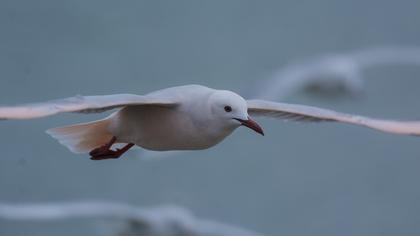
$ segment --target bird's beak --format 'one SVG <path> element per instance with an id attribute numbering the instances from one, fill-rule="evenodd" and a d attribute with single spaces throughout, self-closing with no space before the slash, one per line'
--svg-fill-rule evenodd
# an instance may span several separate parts
<path id="1" fill-rule="evenodd" d="M 238 119 L 236 118 L 241 124 L 242 125 L 247 127 L 264 136 L 264 132 L 260 125 L 253 120 L 248 116 L 248 119 L 246 120 Z"/>

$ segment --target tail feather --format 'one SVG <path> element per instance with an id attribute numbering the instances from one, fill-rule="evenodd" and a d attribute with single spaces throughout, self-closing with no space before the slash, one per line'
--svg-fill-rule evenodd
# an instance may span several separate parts
<path id="1" fill-rule="evenodd" d="M 106 119 L 85 123 L 77 124 L 69 126 L 53 128 L 45 131 L 50 135 L 73 152 L 76 153 L 86 153 L 108 142 L 113 136 L 108 130 L 109 125 L 111 120 L 106 118 Z"/>

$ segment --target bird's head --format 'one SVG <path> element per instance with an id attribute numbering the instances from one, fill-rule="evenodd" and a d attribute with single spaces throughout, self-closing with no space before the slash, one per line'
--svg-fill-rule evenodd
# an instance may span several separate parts
<path id="1" fill-rule="evenodd" d="M 240 126 L 245 126 L 249 128 L 262 135 L 265 135 L 262 129 L 248 114 L 247 103 L 244 98 L 233 92 L 224 90 L 218 90 L 209 98 L 212 113 L 215 117 L 217 119 L 224 124 L 229 128 L 236 128 Z"/>

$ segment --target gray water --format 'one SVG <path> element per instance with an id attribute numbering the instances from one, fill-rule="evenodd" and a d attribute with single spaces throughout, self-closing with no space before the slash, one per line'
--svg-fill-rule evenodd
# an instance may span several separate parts
<path id="1" fill-rule="evenodd" d="M 65 114 L 44 119 L 0 122 L 0 201 L 14 203 L 87 200 L 116 200 L 140 206 L 152 206 L 170 203 L 187 207 L 199 216 L 246 227 L 267 235 L 360 235 L 420 235 L 420 138 L 384 134 L 363 128 L 336 124 L 303 124 L 285 123 L 272 120 L 260 120 L 266 132 L 265 138 L 258 136 L 246 129 L 239 129 L 221 144 L 209 150 L 186 153 L 167 158 L 146 161 L 134 150 L 119 160 L 93 162 L 84 155 L 74 155 L 43 132 L 47 128 L 96 119 L 105 115 L 88 115 Z M 420 1 L 414 1 L 250 1 L 122 1 L 84 0 L 62 1 L 0 0 L 0 104 L 9 104 L 63 97 L 79 94 L 143 93 L 171 86 L 194 83 L 237 91 L 261 81 L 276 69 L 292 61 L 328 52 L 350 51 L 373 46 L 394 45 L 420 45 Z M 321 106 L 347 112 L 386 118 L 420 119 L 419 103 L 420 68 L 405 66 L 389 66 L 366 71 L 366 95 L 360 99 L 326 99 L 300 94 L 290 97 L 288 101 Z M 91 221 L 77 220 L 46 223 L 4 221 L 0 222 L 0 235 L 98 235 Z"/>

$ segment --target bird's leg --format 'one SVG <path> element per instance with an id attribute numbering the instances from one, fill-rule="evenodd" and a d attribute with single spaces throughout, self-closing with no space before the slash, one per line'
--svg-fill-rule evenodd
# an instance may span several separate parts
<path id="1" fill-rule="evenodd" d="M 115 143 L 116 139 L 116 138 L 114 135 L 109 142 L 97 148 L 96 148 L 89 152 L 90 155 L 93 156 L 101 155 L 101 154 L 105 153 L 110 150 L 111 146 Z"/>
<path id="2" fill-rule="evenodd" d="M 115 159 L 120 157 L 120 156 L 131 148 L 135 144 L 131 143 L 130 143 L 126 145 L 122 148 L 121 149 L 111 150 L 112 145 L 115 143 L 116 139 L 115 135 L 109 142 L 104 145 L 94 149 L 89 153 L 91 157 L 92 158 L 89 159 L 94 160 Z"/>
<path id="3" fill-rule="evenodd" d="M 98 160 L 111 159 L 115 159 L 119 158 L 122 154 L 129 150 L 134 144 L 132 143 L 126 144 L 123 148 L 114 150 L 109 149 L 106 151 L 102 152 L 98 154 L 91 155 L 91 160 Z"/>

